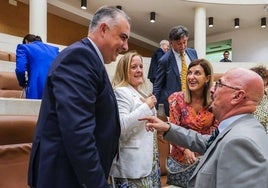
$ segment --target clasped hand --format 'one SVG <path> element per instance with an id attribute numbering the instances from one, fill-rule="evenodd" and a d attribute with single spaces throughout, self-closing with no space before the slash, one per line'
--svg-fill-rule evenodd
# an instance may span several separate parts
<path id="1" fill-rule="evenodd" d="M 157 101 L 155 96 L 152 94 L 151 94 L 146 98 L 140 98 L 140 100 L 148 105 L 150 109 L 154 108 Z"/>

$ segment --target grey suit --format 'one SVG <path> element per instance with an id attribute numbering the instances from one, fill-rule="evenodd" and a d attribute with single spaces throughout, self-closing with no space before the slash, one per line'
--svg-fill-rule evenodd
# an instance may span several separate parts
<path id="1" fill-rule="evenodd" d="M 176 144 L 189 148 L 194 151 L 200 152 L 204 155 L 192 176 L 188 184 L 188 187 L 193 188 L 251 188 L 268 188 L 268 136 L 265 132 L 262 125 L 250 114 L 248 114 L 234 121 L 233 123 L 221 132 L 206 152 L 206 146 L 209 135 L 202 135 L 191 130 L 188 130 L 181 127 L 172 125 L 170 131 L 167 132 L 164 138 Z"/>

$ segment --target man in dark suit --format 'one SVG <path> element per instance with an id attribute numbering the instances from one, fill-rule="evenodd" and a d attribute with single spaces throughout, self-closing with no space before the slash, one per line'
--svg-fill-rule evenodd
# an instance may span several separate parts
<path id="1" fill-rule="evenodd" d="M 169 110 L 168 97 L 173 93 L 182 90 L 181 83 L 181 76 L 182 64 L 181 55 L 184 54 L 187 66 L 191 63 L 190 62 L 198 58 L 195 50 L 187 47 L 187 43 L 189 35 L 187 28 L 179 25 L 172 28 L 169 33 L 169 38 L 171 49 L 163 55 L 159 61 L 156 75 L 156 79 L 153 86 L 153 93 L 157 99 L 157 105 L 163 103 L 165 107 L 165 112 L 168 117 L 169 115 Z"/>
<path id="2" fill-rule="evenodd" d="M 211 94 L 213 99 L 212 105 L 212 110 L 216 118 L 220 123 L 217 130 L 218 135 L 213 134 L 214 140 L 208 135 L 202 135 L 192 130 L 183 128 L 183 127 L 164 122 L 152 116 L 150 116 L 140 119 L 148 121 L 146 125 L 147 130 L 156 130 L 164 133 L 164 138 L 174 144 L 186 147 L 203 155 L 199 163 L 189 181 L 188 188 L 256 188 L 268 188 L 268 149 L 267 145 L 268 141 L 268 137 L 263 126 L 252 114 L 263 97 L 264 93 L 264 86 L 262 78 L 256 73 L 250 70 L 242 68 L 235 68 L 228 71 L 219 79 L 211 90 Z"/>
<path id="3" fill-rule="evenodd" d="M 75 188 L 81 187 L 108 188 L 107 180 L 112 162 L 117 152 L 120 132 L 118 109 L 113 90 L 111 85 L 104 65 L 116 60 L 118 54 L 128 50 L 128 41 L 130 33 L 129 17 L 123 11 L 113 7 L 101 7 L 95 14 L 90 24 L 88 37 L 81 40 L 64 49 L 58 56 L 53 63 L 49 72 L 38 121 L 35 132 L 29 168 L 28 184 L 32 187 L 41 188 Z"/>
<path id="4" fill-rule="evenodd" d="M 160 46 L 154 53 L 151 59 L 150 65 L 148 73 L 148 78 L 151 82 L 153 85 L 156 77 L 156 75 L 158 64 L 159 59 L 169 50 L 169 41 L 167 40 L 161 40 L 160 45 Z"/>

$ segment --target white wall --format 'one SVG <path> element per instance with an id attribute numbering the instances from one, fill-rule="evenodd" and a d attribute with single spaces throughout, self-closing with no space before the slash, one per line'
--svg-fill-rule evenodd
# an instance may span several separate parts
<path id="1" fill-rule="evenodd" d="M 238 29 L 231 32 L 212 36 L 207 36 L 206 44 L 210 43 L 225 40 L 232 39 L 232 58 L 233 62 L 256 62 L 262 64 L 268 64 L 268 27 L 264 28 L 254 28 Z M 17 44 L 21 43 L 22 39 L 21 37 L 18 37 L 1 33 L 0 34 L 0 50 L 8 51 L 15 53 Z M 193 41 L 189 41 L 188 46 L 193 48 Z M 66 46 L 57 45 L 61 50 Z"/>
<path id="2" fill-rule="evenodd" d="M 22 43 L 23 38 L 21 37 L 19 37 L 15 36 L 2 33 L 0 33 L 0 51 L 3 51 L 16 53 L 16 49 L 17 45 Z M 51 44 L 55 46 L 59 47 L 60 51 L 66 47 L 67 46 L 61 45 L 50 43 L 47 44 Z"/>
<path id="3" fill-rule="evenodd" d="M 225 40 L 232 39 L 232 58 L 233 62 L 255 62 L 259 64 L 264 64 L 268 65 L 268 28 L 262 28 L 258 27 L 260 28 L 252 28 L 240 29 L 240 28 L 231 32 L 207 37 L 207 43 L 210 43 Z"/>
<path id="4" fill-rule="evenodd" d="M 19 43 L 22 43 L 22 38 L 20 37 L 18 37 L 2 33 L 0 33 L 0 50 L 2 51 L 11 52 L 15 53 L 16 52 L 16 48 Z"/>
<path id="5" fill-rule="evenodd" d="M 239 29 L 233 32 L 222 34 L 215 36 L 211 36 L 207 38 L 207 43 L 225 40 L 232 39 L 233 63 L 227 63 L 211 62 L 215 73 L 224 73 L 229 69 L 235 67 L 241 67 L 250 68 L 256 65 L 261 64 L 268 66 L 268 28 L 258 29 L 251 28 L 249 29 Z M 22 38 L 5 34 L 0 33 L 0 50 L 9 51 L 15 53 L 17 44 L 22 42 Z M 146 92 L 149 93 L 152 91 L 152 85 L 148 79 L 147 80 L 147 75 L 150 63 L 151 58 L 143 57 L 144 65 L 144 76 L 146 79 Z M 112 78 L 115 72 L 116 65 L 121 56 L 118 56 L 117 60 L 106 66 L 109 77 Z M 66 46 L 57 45 L 62 49 Z M 189 46 L 191 46 L 191 41 L 189 41 Z"/>

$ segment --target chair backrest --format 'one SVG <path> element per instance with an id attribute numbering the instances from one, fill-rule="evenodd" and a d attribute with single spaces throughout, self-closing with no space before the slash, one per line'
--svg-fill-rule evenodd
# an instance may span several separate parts
<path id="1" fill-rule="evenodd" d="M 0 60 L 9 61 L 10 55 L 9 57 L 9 53 L 4 51 L 0 51 Z"/>
<path id="2" fill-rule="evenodd" d="M 27 179 L 29 160 L 31 149 L 34 132 L 35 127 L 37 120 L 37 116 L 29 115 L 0 115 L 0 187 L 15 188 L 28 188 Z"/>
<path id="3" fill-rule="evenodd" d="M 11 52 L 9 54 L 9 61 L 14 62 L 16 62 L 16 54 Z"/>
<path id="4" fill-rule="evenodd" d="M 27 181 L 27 175 L 29 162 L 29 158 L 31 149 L 31 143 L 24 143 L 22 144 L 18 144 L 0 145 L 0 187 L 13 188 L 28 188 Z"/>
<path id="5" fill-rule="evenodd" d="M 0 72 L 0 97 L 5 97 L 20 98 L 20 96 L 22 92 L 22 87 L 19 86 L 16 76 L 15 72 Z"/>
<path id="6" fill-rule="evenodd" d="M 4 145 L 13 144 L 27 143 L 31 143 L 33 139 L 34 131 L 37 120 L 37 116 L 33 115 L 0 115 L 0 146 Z"/>

